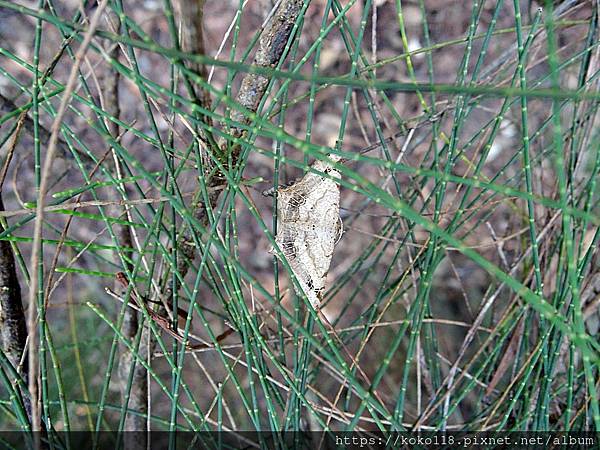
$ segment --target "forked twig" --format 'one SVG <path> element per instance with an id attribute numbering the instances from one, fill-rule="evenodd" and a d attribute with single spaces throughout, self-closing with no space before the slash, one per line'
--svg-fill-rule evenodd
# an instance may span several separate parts
<path id="1" fill-rule="evenodd" d="M 157 325 L 175 339 L 185 345 L 187 350 L 195 350 L 211 348 L 213 345 L 204 343 L 198 344 L 189 344 L 186 338 L 171 326 L 171 320 L 167 317 L 160 314 L 148 307 L 147 303 L 154 303 L 158 304 L 159 302 L 144 298 L 139 298 L 137 294 L 132 290 L 130 297 L 134 300 L 139 311 L 145 311 L 154 322 Z M 118 272 L 115 276 L 116 280 L 126 289 L 129 287 L 130 283 L 126 275 L 122 272 Z M 222 333 L 214 339 L 217 344 L 235 332 L 234 328 L 229 327 L 226 331 Z M 187 311 L 178 307 L 177 312 L 178 317 L 186 319 L 188 315 Z M 107 292 L 116 297 L 118 297 L 108 289 Z"/>

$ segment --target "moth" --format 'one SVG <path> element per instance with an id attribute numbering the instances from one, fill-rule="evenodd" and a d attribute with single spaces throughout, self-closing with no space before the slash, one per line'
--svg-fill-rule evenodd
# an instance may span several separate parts
<path id="1" fill-rule="evenodd" d="M 340 186 L 338 181 L 341 177 L 340 173 L 328 162 L 317 160 L 305 176 L 291 185 L 278 189 L 276 244 L 281 250 L 296 278 L 300 287 L 323 322 L 330 330 L 352 363 L 352 367 L 356 367 L 369 386 L 371 382 L 353 355 L 347 348 L 321 309 L 327 277 L 335 246 L 343 234 L 343 224 L 339 213 L 340 207 Z M 331 161 L 338 162 L 343 161 L 335 155 L 328 155 Z"/>
<path id="2" fill-rule="evenodd" d="M 323 298 L 327 276 L 335 246 L 343 232 L 342 224 L 339 212 L 340 204 L 340 187 L 336 179 L 340 179 L 340 173 L 328 162 L 317 160 L 311 167 L 315 172 L 310 171 L 302 178 L 291 185 L 277 189 L 277 224 L 276 242 L 287 261 L 304 293 L 314 308 L 318 310 Z M 329 175 L 325 177 L 316 172 Z"/>

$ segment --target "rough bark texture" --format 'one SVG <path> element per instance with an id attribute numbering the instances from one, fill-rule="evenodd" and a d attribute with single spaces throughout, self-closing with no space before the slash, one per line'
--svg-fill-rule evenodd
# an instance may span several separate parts
<path id="1" fill-rule="evenodd" d="M 181 39 L 180 46 L 182 50 L 189 53 L 202 55 L 206 54 L 204 43 L 203 18 L 203 11 L 205 0 L 176 0 L 174 3 L 175 10 L 179 21 Z M 206 109 L 210 109 L 211 101 L 210 93 L 197 84 L 193 86 L 196 103 Z M 195 62 L 188 62 L 186 65 L 205 80 L 207 80 L 206 66 Z M 213 120 L 208 116 L 203 116 L 203 120 L 211 126 Z"/>
<path id="2" fill-rule="evenodd" d="M 17 277 L 13 252 L 10 242 L 5 240 L 0 240 L 0 333 L 2 349 L 5 354 L 12 365 L 18 369 L 24 352 L 27 336 L 27 331 L 25 318 L 19 282 Z M 0 210 L 4 211 L 4 206 L 0 195 Z M 27 372 L 26 368 L 21 368 L 20 373 L 25 374 Z M 0 224 L 0 232 L 4 231 L 4 227 Z M 23 363 L 26 364 L 26 357 Z"/>
<path id="3" fill-rule="evenodd" d="M 259 41 L 259 45 L 252 64 L 260 67 L 273 68 L 279 64 L 295 23 L 305 1 L 301 0 L 283 0 L 268 23 Z M 256 112 L 260 103 L 264 96 L 269 83 L 269 78 L 263 75 L 248 73 L 244 78 L 235 101 L 252 112 Z M 232 113 L 232 120 L 244 124 L 249 124 L 251 120 L 242 112 L 236 109 Z M 230 130 L 230 136 L 240 137 L 245 133 L 241 128 L 235 127 Z M 239 146 L 233 146 L 234 160 L 239 150 Z"/>
<path id="4" fill-rule="evenodd" d="M 11 364 L 23 378 L 26 384 L 28 379 L 28 358 L 24 355 L 27 339 L 27 328 L 20 287 L 16 272 L 15 260 L 10 241 L 0 240 L 0 345 L 4 353 Z M 31 402 L 28 395 L 22 391 L 23 402 L 27 414 L 31 421 Z M 5 211 L 4 206 L 0 189 L 0 211 Z M 0 232 L 4 232 L 4 228 L 0 223 Z M 45 432 L 45 426 L 41 429 Z"/>

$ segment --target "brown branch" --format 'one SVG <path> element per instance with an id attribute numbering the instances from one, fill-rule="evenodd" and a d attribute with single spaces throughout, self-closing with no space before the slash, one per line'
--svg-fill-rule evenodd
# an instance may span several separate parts
<path id="1" fill-rule="evenodd" d="M 25 316 L 23 307 L 20 287 L 16 272 L 14 256 L 10 241 L 6 240 L 0 240 L 0 342 L 2 346 L 2 350 L 5 354 L 10 362 L 18 372 L 22 374 L 26 373 L 26 368 L 20 366 L 26 343 L 27 335 Z M 4 210 L 4 204 L 0 193 L 0 210 Z M 0 222 L 0 232 L 6 231 L 4 227 Z"/>
<path id="2" fill-rule="evenodd" d="M 183 327 L 188 315 L 188 311 L 178 308 L 177 313 L 177 327 L 172 326 L 172 320 L 165 314 L 150 309 L 148 303 L 161 303 L 145 298 L 138 298 L 136 292 L 132 291 L 130 298 L 133 299 L 136 305 L 129 304 L 130 309 L 137 311 L 145 311 L 153 322 L 164 331 L 179 342 L 185 344 L 187 350 L 200 350 L 214 347 L 210 344 L 203 343 L 199 344 L 191 344 L 186 341 L 180 331 L 179 326 Z M 122 271 L 115 274 L 116 283 L 121 285 L 124 289 L 128 289 L 130 282 L 126 275 Z M 236 330 L 229 327 L 226 331 L 215 337 L 215 342 L 220 342 L 232 334 Z M 118 297 L 117 295 L 108 290 L 106 291 L 114 297 Z"/>
<path id="3" fill-rule="evenodd" d="M 20 286 L 17 275 L 13 250 L 9 240 L 0 240 L 0 347 L 10 363 L 27 383 L 27 360 L 24 356 L 27 339 L 27 325 L 23 306 Z M 13 138 L 0 173 L 0 211 L 4 211 L 2 192 L 4 181 L 25 121 L 26 114 L 24 111 L 19 117 Z M 24 404 L 27 414 L 31 417 L 31 404 L 27 395 L 23 395 Z M 0 224 L 0 233 L 5 231 L 5 219 L 1 219 Z"/>
<path id="4" fill-rule="evenodd" d="M 179 21 L 181 41 L 180 44 L 181 50 L 194 54 L 206 55 L 204 41 L 203 12 L 205 0 L 174 0 L 175 11 Z M 209 110 L 211 106 L 211 99 L 209 91 L 196 84 L 192 88 L 194 92 L 195 100 L 199 105 L 205 109 Z M 187 62 L 186 65 L 205 80 L 207 80 L 207 73 L 205 65 L 195 62 Z M 203 116 L 203 119 L 207 125 L 213 125 L 210 116 Z"/>
<path id="5" fill-rule="evenodd" d="M 259 67 L 272 68 L 277 66 L 281 60 L 295 23 L 305 2 L 301 0 L 282 0 L 279 6 L 270 19 L 259 41 L 259 45 L 252 64 Z M 249 73 L 244 76 L 236 100 L 243 108 L 257 113 L 258 107 L 266 92 L 270 79 L 264 75 Z M 232 120 L 245 125 L 249 124 L 252 120 L 238 108 L 232 112 Z M 231 127 L 229 134 L 235 138 L 239 138 L 245 133 L 241 127 Z M 231 149 L 235 162 L 239 152 L 239 143 Z M 221 151 L 227 150 L 224 142 Z"/>
<path id="6" fill-rule="evenodd" d="M 305 0 L 282 0 L 266 26 L 260 39 L 252 65 L 262 67 L 276 67 L 282 60 L 287 43 L 304 4 Z M 236 102 L 244 108 L 253 112 L 257 112 L 259 106 L 267 91 L 270 78 L 261 74 L 248 73 L 243 78 L 240 89 L 236 97 Z M 208 223 L 208 217 L 206 208 L 215 208 L 220 192 L 211 188 L 226 184 L 225 177 L 219 170 L 215 170 L 215 165 L 212 160 L 208 159 L 204 172 L 207 179 L 206 184 L 208 191 L 208 205 L 201 202 L 193 206 L 193 216 L 205 227 Z M 189 263 L 193 259 L 196 252 L 196 248 L 190 230 L 183 237 L 179 245 L 183 257 L 178 260 L 178 270 L 183 278 L 187 272 Z M 240 147 L 239 143 L 231 143 L 224 139 L 219 144 L 219 155 L 215 155 L 227 170 L 230 166 L 230 161 L 234 167 L 239 157 Z M 252 120 L 242 112 L 237 109 L 232 112 L 232 120 L 243 125 L 248 125 Z M 229 135 L 235 139 L 243 137 L 245 130 L 239 126 L 229 128 Z"/>
<path id="7" fill-rule="evenodd" d="M 144 416 L 148 410 L 148 394 L 147 369 L 137 361 L 127 346 L 121 346 L 118 367 L 118 375 L 120 384 L 122 401 L 127 403 L 126 408 L 141 414 L 126 414 L 124 426 L 124 431 L 142 431 L 146 429 L 146 425 Z M 120 73 L 109 66 L 104 74 L 102 81 L 103 99 L 103 110 L 111 117 L 116 118 L 120 117 L 119 89 Z M 140 330 L 138 312 L 131 308 L 125 308 L 122 332 L 125 337 L 133 341 Z M 119 241 L 119 248 L 133 248 L 133 243 L 130 227 L 126 225 L 118 225 L 117 234 Z M 136 433 L 126 436 L 126 448 L 146 448 L 145 434 Z M 142 332 L 138 352 L 143 355 L 148 353 L 151 347 L 148 333 Z M 113 139 L 118 140 L 120 131 L 118 124 L 111 120 L 107 120 L 107 128 Z M 121 48 L 110 41 L 108 53 L 113 60 L 118 61 Z M 113 150 L 115 178 L 119 179 L 123 178 L 121 163 Z M 110 25 L 114 32 L 118 32 L 121 25 L 117 15 L 107 14 Z M 118 216 L 128 217 L 128 206 L 116 207 Z M 118 251 L 115 255 L 117 265 L 121 263 Z M 125 263 L 126 267 L 130 272 L 133 268 L 131 264 Z M 127 186 L 122 183 L 121 188 L 126 190 Z M 130 376 L 133 380 L 129 386 Z"/>

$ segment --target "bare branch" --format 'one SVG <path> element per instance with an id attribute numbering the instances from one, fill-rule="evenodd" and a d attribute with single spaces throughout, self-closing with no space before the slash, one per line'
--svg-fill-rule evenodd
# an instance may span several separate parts
<path id="1" fill-rule="evenodd" d="M 259 41 L 259 45 L 253 61 L 253 65 L 266 68 L 277 66 L 281 60 L 295 23 L 305 2 L 301 0 L 282 0 L 266 27 Z M 269 82 L 269 77 L 260 74 L 248 73 L 244 77 L 235 102 L 255 113 L 266 92 Z M 249 124 L 250 120 L 244 113 L 237 109 L 231 113 L 233 121 L 243 124 Z M 230 129 L 230 135 L 235 138 L 241 137 L 244 133 L 243 129 L 237 127 Z M 239 144 L 232 149 L 235 160 L 239 151 Z M 222 151 L 227 150 L 222 147 Z"/>
<path id="2" fill-rule="evenodd" d="M 26 324 L 19 283 L 16 272 L 14 256 L 10 242 L 6 240 L 0 240 L 0 334 L 2 349 L 10 362 L 20 373 L 24 373 L 23 369 L 20 364 L 26 344 L 27 334 Z M 0 196 L 0 210 L 4 210 L 4 207 L 1 195 Z M 6 229 L 0 222 L 0 233 Z"/>
<path id="3" fill-rule="evenodd" d="M 252 64 L 261 67 L 274 67 L 278 65 L 284 56 L 284 51 L 305 1 L 301 0 L 282 0 L 274 13 L 271 17 L 259 41 L 258 48 Z M 270 78 L 261 74 L 248 73 L 244 77 L 235 101 L 248 110 L 256 112 L 261 101 L 266 93 Z M 188 265 L 195 255 L 195 246 L 192 238 L 188 231 L 184 236 L 180 245 L 180 249 L 184 257 L 179 260 L 178 269 L 182 277 L 187 273 Z M 224 139 L 220 144 L 220 155 L 217 155 L 222 164 L 228 167 L 231 160 L 235 166 L 239 155 L 240 148 L 239 144 L 230 144 Z M 217 170 L 207 181 L 209 208 L 215 208 L 220 192 L 211 188 L 225 183 L 225 176 Z M 206 211 L 207 205 L 200 203 L 194 206 L 193 214 L 196 219 L 205 226 L 208 222 Z M 232 112 L 232 120 L 242 124 L 250 124 L 250 119 L 238 109 Z M 231 127 L 228 134 L 235 139 L 244 136 L 244 130 L 240 127 Z M 213 173 L 214 165 L 209 161 L 205 170 L 206 174 Z"/>
<path id="4" fill-rule="evenodd" d="M 148 386 L 147 381 L 147 369 L 142 365 L 137 363 L 131 352 L 126 346 L 122 345 L 119 358 L 118 373 L 120 384 L 122 401 L 126 408 L 137 412 L 134 414 L 126 414 L 123 431 L 142 431 L 146 429 L 145 419 L 142 415 L 147 413 Z M 103 97 L 103 109 L 109 117 L 116 118 L 120 117 L 119 90 L 120 73 L 109 66 L 104 74 L 102 81 Z M 138 312 L 131 308 L 126 308 L 122 330 L 125 337 L 134 341 L 140 329 Z M 131 229 L 126 225 L 118 225 L 119 248 L 133 248 Z M 145 433 L 126 434 L 126 448 L 146 448 Z M 138 350 L 142 354 L 147 354 L 150 345 L 148 333 L 143 332 Z M 111 120 L 106 120 L 108 130 L 114 139 L 118 140 L 119 134 L 119 125 Z M 123 179 L 121 163 L 113 149 L 114 170 L 116 179 Z M 118 33 L 120 26 L 120 21 L 117 16 L 107 13 L 109 24 L 113 31 Z M 108 53 L 113 60 L 118 61 L 120 53 L 120 47 L 110 42 Z M 124 214 L 128 218 L 128 206 L 116 207 L 118 215 Z M 115 253 L 116 264 L 121 265 L 121 261 L 118 253 Z M 127 190 L 127 186 L 123 183 L 120 188 Z M 126 264 L 129 272 L 132 268 L 130 264 Z"/>
<path id="5" fill-rule="evenodd" d="M 205 0 L 175 0 L 174 4 L 180 25 L 180 44 L 182 50 L 194 54 L 206 54 L 204 43 L 203 16 L 203 12 Z M 211 101 L 210 93 L 205 89 L 197 85 L 193 86 L 195 100 L 205 109 L 210 109 Z M 204 65 L 193 62 L 189 62 L 185 64 L 205 80 L 207 80 L 207 71 Z M 208 125 L 212 124 L 212 119 L 208 116 L 204 116 L 203 119 Z"/>
<path id="6" fill-rule="evenodd" d="M 24 356 L 27 340 L 27 325 L 23 306 L 20 286 L 17 275 L 13 250 L 9 241 L 0 239 L 0 347 L 10 363 L 15 369 L 27 381 L 27 360 Z M 4 211 L 2 192 L 3 184 L 23 126 L 26 113 L 22 112 L 15 128 L 13 139 L 0 172 L 0 211 Z M 28 397 L 23 395 L 24 403 L 27 413 L 31 418 L 31 404 Z M 5 219 L 0 219 L 0 233 L 5 231 Z"/>

